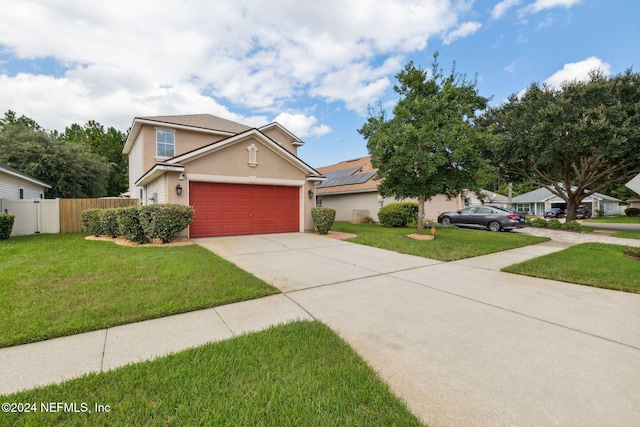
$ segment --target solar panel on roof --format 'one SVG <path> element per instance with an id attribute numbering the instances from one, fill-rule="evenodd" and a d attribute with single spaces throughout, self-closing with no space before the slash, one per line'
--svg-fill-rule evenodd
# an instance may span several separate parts
<path id="1" fill-rule="evenodd" d="M 365 183 L 375 175 L 375 172 L 371 172 L 367 173 L 342 176 L 333 176 L 331 177 L 327 176 L 328 179 L 318 186 L 318 188 L 322 188 L 339 186 L 344 185 L 351 185 Z"/>

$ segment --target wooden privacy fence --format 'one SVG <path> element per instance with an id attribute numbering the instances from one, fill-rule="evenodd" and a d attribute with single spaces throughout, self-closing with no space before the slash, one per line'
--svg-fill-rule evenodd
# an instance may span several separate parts
<path id="1" fill-rule="evenodd" d="M 116 198 L 112 199 L 60 199 L 60 233 L 80 232 L 85 231 L 82 224 L 81 215 L 84 210 L 96 208 L 102 209 L 135 206 L 139 205 L 139 199 Z"/>

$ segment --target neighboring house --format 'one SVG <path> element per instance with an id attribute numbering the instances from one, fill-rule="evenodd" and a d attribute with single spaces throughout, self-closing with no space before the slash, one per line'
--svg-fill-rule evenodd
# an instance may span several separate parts
<path id="1" fill-rule="evenodd" d="M 187 232 L 190 237 L 199 237 L 305 231 L 314 229 L 311 216 L 315 184 L 325 179 L 320 173 L 297 157 L 297 149 L 305 143 L 277 123 L 255 128 L 207 114 L 190 115 L 139 117 L 134 119 L 123 150 L 129 157 L 129 192 L 131 197 L 140 198 L 142 204 L 171 203 L 190 205 L 195 209 L 194 219 Z"/>
<path id="2" fill-rule="evenodd" d="M 45 190 L 51 188 L 51 186 L 39 180 L 8 166 L 0 163 L 0 199 L 44 199 Z"/>
<path id="3" fill-rule="evenodd" d="M 336 221 L 351 221 L 353 217 L 353 212 L 367 210 L 369 217 L 378 222 L 378 211 L 385 205 L 399 201 L 389 197 L 383 198 L 379 193 L 377 188 L 378 182 L 374 178 L 377 170 L 372 167 L 370 156 L 345 161 L 332 165 L 318 168 L 319 172 L 326 176 L 326 180 L 316 187 L 316 202 L 318 206 L 329 207 L 336 210 Z M 441 212 L 454 211 L 464 207 L 461 196 L 448 201 L 445 195 L 439 195 L 425 203 L 425 218 L 435 220 Z"/>
<path id="4" fill-rule="evenodd" d="M 480 198 L 476 193 L 472 191 L 465 191 L 464 195 L 465 205 L 488 205 L 500 207 L 504 208 L 508 208 L 509 202 L 508 197 L 488 190 L 480 189 Z"/>
<path id="5" fill-rule="evenodd" d="M 542 216 L 547 209 L 554 208 L 566 209 L 566 202 L 545 188 L 540 188 L 532 191 L 512 198 L 512 209 L 515 211 L 528 213 L 532 215 Z M 584 198 L 581 203 L 591 210 L 594 216 L 597 215 L 597 210 L 603 210 L 606 215 L 616 215 L 620 213 L 620 200 L 600 193 L 595 193 Z"/>
<path id="6" fill-rule="evenodd" d="M 640 195 L 640 173 L 637 175 L 627 183 L 624 185 L 627 187 L 639 195 Z M 632 198 L 626 201 L 629 203 L 629 207 L 640 208 L 640 198 Z"/>

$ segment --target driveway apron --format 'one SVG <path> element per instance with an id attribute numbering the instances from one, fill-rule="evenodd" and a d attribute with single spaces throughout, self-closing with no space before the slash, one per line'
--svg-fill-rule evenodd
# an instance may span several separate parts
<path id="1" fill-rule="evenodd" d="M 640 295 L 594 288 L 498 272 L 505 265 L 560 250 L 576 242 L 550 242 L 478 258 L 447 263 L 354 244 L 305 233 L 195 239 L 198 243 L 275 286 L 314 318 L 328 325 L 352 346 L 380 375 L 423 421 L 433 426 L 560 425 L 599 425 L 640 426 Z"/>

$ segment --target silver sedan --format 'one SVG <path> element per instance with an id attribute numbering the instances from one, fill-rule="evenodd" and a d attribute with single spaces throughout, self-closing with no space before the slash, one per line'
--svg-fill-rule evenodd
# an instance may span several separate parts
<path id="1" fill-rule="evenodd" d="M 492 206 L 470 206 L 455 212 L 445 212 L 440 214 L 437 219 L 440 224 L 447 225 L 452 225 L 477 228 L 485 228 L 491 231 L 508 231 L 515 228 L 520 228 L 526 226 L 525 216 L 506 209 Z"/>

